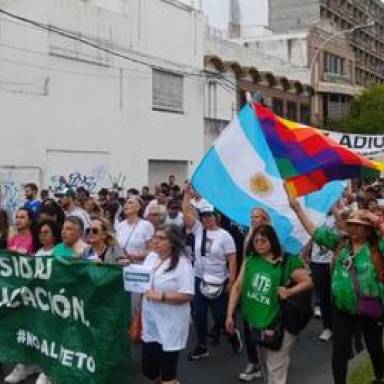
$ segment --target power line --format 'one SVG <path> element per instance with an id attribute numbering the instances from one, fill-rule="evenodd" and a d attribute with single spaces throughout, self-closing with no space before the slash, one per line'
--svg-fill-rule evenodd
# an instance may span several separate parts
<path id="1" fill-rule="evenodd" d="M 28 18 L 17 15 L 0 8 L 0 13 L 1 13 L 9 17 L 22 22 L 36 27 L 43 30 L 54 33 L 72 40 L 79 42 L 117 57 L 142 65 L 152 68 L 167 71 L 169 71 L 169 68 L 164 67 L 146 62 L 146 61 L 134 58 L 108 48 L 102 46 L 87 40 L 81 37 L 70 34 L 55 26 L 38 22 Z M 186 76 L 201 76 L 200 73 L 185 72 L 181 71 L 175 71 Z"/>

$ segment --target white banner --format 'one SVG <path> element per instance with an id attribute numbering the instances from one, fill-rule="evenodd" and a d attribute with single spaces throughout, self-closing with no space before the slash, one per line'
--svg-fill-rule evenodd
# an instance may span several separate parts
<path id="1" fill-rule="evenodd" d="M 384 157 L 384 135 L 364 135 L 344 133 L 340 132 L 324 131 L 324 132 L 341 145 L 345 146 L 352 150 L 370 158 L 377 158 Z"/>

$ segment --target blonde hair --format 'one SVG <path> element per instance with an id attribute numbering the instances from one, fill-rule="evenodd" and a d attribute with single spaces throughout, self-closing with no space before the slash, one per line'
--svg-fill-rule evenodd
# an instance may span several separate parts
<path id="1" fill-rule="evenodd" d="M 95 216 L 97 217 L 93 217 L 92 220 L 95 220 L 100 222 L 103 230 L 106 232 L 107 236 L 107 242 L 108 246 L 113 246 L 117 245 L 117 241 L 113 231 L 112 226 L 109 220 L 101 216 Z"/>

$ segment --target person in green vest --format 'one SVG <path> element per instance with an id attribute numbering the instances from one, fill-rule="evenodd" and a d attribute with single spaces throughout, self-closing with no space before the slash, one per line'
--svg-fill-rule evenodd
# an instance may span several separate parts
<path id="1" fill-rule="evenodd" d="M 271 225 L 261 225 L 256 228 L 249 242 L 247 257 L 242 266 L 239 276 L 231 290 L 227 313 L 226 328 L 229 333 L 234 332 L 234 313 L 240 297 L 242 304 L 242 315 L 251 330 L 267 332 L 274 329 L 280 318 L 280 301 L 312 288 L 313 284 L 299 257 L 292 255 L 284 255 L 276 233 Z M 281 348 L 277 351 L 265 348 L 261 350 L 264 359 L 268 384 L 286 384 L 289 361 L 289 352 L 297 337 L 284 330 Z M 296 284 L 291 288 L 285 287 L 290 280 Z M 283 268 L 283 257 L 286 257 Z"/>
<path id="2" fill-rule="evenodd" d="M 88 246 L 82 239 L 84 230 L 84 225 L 81 219 L 76 216 L 69 216 L 65 219 L 61 233 L 62 238 L 62 242 L 55 246 L 52 255 L 58 257 L 80 257 Z"/>
<path id="3" fill-rule="evenodd" d="M 384 384 L 383 318 L 384 312 L 384 241 L 380 219 L 369 211 L 359 210 L 352 211 L 346 221 L 346 232 L 344 236 L 324 227 L 316 227 L 307 214 L 302 208 L 298 200 L 287 191 L 288 200 L 291 207 L 307 232 L 317 244 L 335 252 L 331 281 L 331 289 L 333 304 L 333 350 L 332 365 L 334 384 L 346 384 L 347 380 L 348 361 L 352 350 L 352 340 L 355 329 L 360 325 L 373 366 L 375 377 L 371 384 Z"/>

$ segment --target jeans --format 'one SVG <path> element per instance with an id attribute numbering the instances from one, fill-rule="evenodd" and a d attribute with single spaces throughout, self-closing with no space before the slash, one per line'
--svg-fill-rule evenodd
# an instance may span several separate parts
<path id="1" fill-rule="evenodd" d="M 332 316 L 331 293 L 331 277 L 330 264 L 326 263 L 313 263 L 313 261 L 310 265 L 311 271 L 316 293 L 317 293 L 319 299 L 319 303 L 322 317 L 323 329 L 332 329 Z"/>
<path id="2" fill-rule="evenodd" d="M 379 322 L 367 317 L 348 314 L 334 307 L 333 316 L 333 352 L 332 365 L 334 381 L 335 384 L 346 384 L 347 374 L 348 360 L 350 356 L 352 348 L 352 340 L 354 332 L 357 326 L 360 326 L 364 337 L 365 341 L 373 366 L 376 379 L 383 379 L 384 375 L 384 360 L 383 337 L 383 326 Z"/>
<path id="3" fill-rule="evenodd" d="M 199 345 L 203 346 L 207 346 L 207 339 L 208 327 L 207 323 L 208 319 L 208 308 L 210 308 L 214 322 L 216 331 L 221 331 L 224 327 L 228 301 L 228 296 L 225 289 L 226 287 L 226 283 L 223 291 L 220 296 L 214 299 L 208 299 L 201 293 L 200 288 L 201 279 L 196 277 L 195 280 L 195 294 L 192 306 L 192 315 L 197 335 L 197 340 Z"/>
<path id="4" fill-rule="evenodd" d="M 244 334 L 244 342 L 246 349 L 247 355 L 249 362 L 253 364 L 254 365 L 259 365 L 259 359 L 257 350 L 257 346 L 256 344 L 251 342 L 250 337 L 250 327 L 248 322 L 244 320 L 243 322 Z"/>

